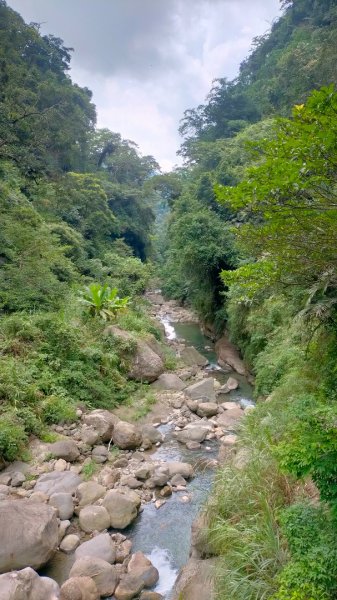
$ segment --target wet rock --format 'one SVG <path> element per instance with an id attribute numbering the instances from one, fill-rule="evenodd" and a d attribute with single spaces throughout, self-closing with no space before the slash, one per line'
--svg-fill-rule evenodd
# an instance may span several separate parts
<path id="1" fill-rule="evenodd" d="M 72 496 L 70 493 L 56 493 L 51 496 L 49 500 L 50 505 L 57 509 L 59 518 L 62 520 L 70 519 L 73 515 L 74 510 L 74 506 Z"/>
<path id="2" fill-rule="evenodd" d="M 118 529 L 124 529 L 137 517 L 137 510 L 139 507 L 141 502 L 138 494 L 130 490 L 126 492 L 112 490 L 108 492 L 103 501 L 103 505 L 109 513 L 110 517 L 111 527 Z"/>
<path id="3" fill-rule="evenodd" d="M 184 363 L 188 366 L 192 367 L 196 365 L 196 366 L 203 367 L 207 365 L 208 364 L 208 360 L 202 355 L 193 347 L 186 347 L 182 350 L 181 355 L 181 357 Z"/>
<path id="4" fill-rule="evenodd" d="M 59 587 L 57 583 L 51 579 L 46 577 L 40 577 L 32 568 L 28 567 L 18 571 L 14 571 L 0 575 L 0 600 L 57 600 L 59 597 Z"/>
<path id="5" fill-rule="evenodd" d="M 100 596 L 96 584 L 92 578 L 85 576 L 81 577 L 73 577 L 69 579 L 62 585 L 61 589 L 60 600 L 99 600 Z"/>
<path id="6" fill-rule="evenodd" d="M 185 443 L 187 450 L 193 451 L 200 450 L 201 446 L 202 445 L 198 442 L 193 441 L 189 441 Z"/>
<path id="7" fill-rule="evenodd" d="M 143 439 L 146 438 L 153 444 L 155 444 L 163 441 L 164 437 L 161 432 L 156 429 L 153 425 L 147 424 L 143 426 L 141 430 Z"/>
<path id="8" fill-rule="evenodd" d="M 146 486 L 150 488 L 158 487 L 162 487 L 167 484 L 167 483 L 170 478 L 170 473 L 168 468 L 166 464 L 165 466 L 159 466 L 155 467 L 155 468 L 150 479 L 148 479 Z"/>
<path id="9" fill-rule="evenodd" d="M 90 556 L 85 556 L 77 560 L 76 560 L 70 572 L 70 577 L 80 577 L 87 576 L 94 580 L 99 594 L 104 597 L 113 595 L 118 582 L 118 577 L 116 568 L 102 559 Z"/>
<path id="10" fill-rule="evenodd" d="M 159 376 L 157 380 L 152 385 L 153 388 L 160 390 L 169 390 L 180 391 L 184 389 L 187 385 L 176 374 L 172 373 L 164 373 Z"/>
<path id="11" fill-rule="evenodd" d="M 144 587 L 144 583 L 141 577 L 131 574 L 127 574 L 122 576 L 121 580 L 118 585 L 115 591 L 115 596 L 116 600 L 131 600 L 137 596 Z"/>
<path id="12" fill-rule="evenodd" d="M 112 433 L 115 425 L 119 419 L 113 414 L 106 410 L 101 409 L 97 409 L 86 414 L 82 417 L 83 422 L 90 427 L 96 431 L 99 435 L 100 439 L 104 442 L 109 442 L 112 437 Z"/>
<path id="13" fill-rule="evenodd" d="M 229 377 L 227 381 L 224 385 L 220 387 L 219 392 L 219 393 L 223 394 L 227 394 L 231 391 L 236 390 L 239 386 L 239 382 L 234 378 L 233 377 Z"/>
<path id="14" fill-rule="evenodd" d="M 70 553 L 74 552 L 79 545 L 80 543 L 80 537 L 74 534 L 70 534 L 66 536 L 65 536 L 62 541 L 60 545 L 60 550 L 61 550 L 66 553 Z"/>
<path id="15" fill-rule="evenodd" d="M 142 442 L 142 436 L 138 428 L 132 424 L 123 421 L 119 421 L 115 426 L 113 434 L 113 441 L 116 446 L 121 449 L 135 449 L 139 447 Z"/>
<path id="16" fill-rule="evenodd" d="M 76 473 L 69 471 L 61 472 L 57 472 L 53 472 L 44 474 L 39 477 L 36 484 L 35 488 L 35 492 L 42 492 L 50 496 L 55 493 L 68 493 L 73 494 L 78 486 L 82 481 L 81 477 Z"/>
<path id="17" fill-rule="evenodd" d="M 220 404 L 221 408 L 223 408 L 225 410 L 229 410 L 238 408 L 238 404 L 235 402 L 229 401 L 227 401 Z"/>
<path id="18" fill-rule="evenodd" d="M 167 485 L 160 490 L 159 495 L 161 497 L 166 498 L 171 496 L 172 494 L 172 490 L 171 486 Z"/>
<path id="19" fill-rule="evenodd" d="M 167 463 L 167 467 L 169 471 L 169 475 L 171 479 L 172 478 L 176 475 L 180 475 L 186 479 L 193 477 L 193 469 L 192 464 L 175 461 Z"/>
<path id="20" fill-rule="evenodd" d="M 143 553 L 139 551 L 132 555 L 127 567 L 128 573 L 134 576 L 140 577 L 143 581 L 144 584 L 143 587 L 150 588 L 154 586 L 157 582 L 159 578 L 159 574 L 157 569 L 153 566 L 151 562 Z"/>
<path id="21" fill-rule="evenodd" d="M 215 396 L 214 381 L 213 377 L 209 377 L 196 382 L 185 389 L 185 393 L 189 398 L 193 400 L 197 400 L 201 398 L 207 401 L 211 402 L 215 402 L 216 398 Z"/>
<path id="22" fill-rule="evenodd" d="M 93 461 L 99 464 L 103 464 L 104 463 L 108 460 L 109 452 L 106 446 L 96 446 L 92 451 L 92 457 Z"/>
<path id="23" fill-rule="evenodd" d="M 78 559 L 87 556 L 97 557 L 109 563 L 113 563 L 115 560 L 116 552 L 115 545 L 110 537 L 109 533 L 102 533 L 83 543 L 76 549 L 75 554 L 75 558 Z"/>
<path id="24" fill-rule="evenodd" d="M 215 559 L 201 560 L 190 558 L 188 562 L 181 571 L 175 584 L 172 595 L 173 600 L 177 600 L 181 598 L 185 600 L 214 600 L 215 597 L 213 583 L 213 575 L 215 564 Z"/>
<path id="25" fill-rule="evenodd" d="M 51 507 L 41 504 L 24 501 L 5 501 L 1 503 L 0 518 L 1 543 L 0 548 L 0 573 L 23 568 L 29 565 L 34 568 L 38 568 L 45 564 L 53 556 L 58 544 L 58 525 L 56 511 Z"/>
<path id="26" fill-rule="evenodd" d="M 196 424 L 192 424 L 176 434 L 177 439 L 182 443 L 186 443 L 190 441 L 198 442 L 200 443 L 204 441 L 209 431 L 209 428 L 202 425 Z"/>
<path id="27" fill-rule="evenodd" d="M 145 463 L 135 472 L 135 477 L 140 480 L 143 481 L 144 481 L 150 477 L 154 467 L 152 466 L 154 465 L 149 465 Z"/>
<path id="28" fill-rule="evenodd" d="M 200 417 L 203 417 L 210 418 L 216 415 L 217 414 L 219 409 L 217 404 L 212 402 L 202 402 L 198 404 L 197 413 Z"/>
<path id="29" fill-rule="evenodd" d="M 109 514 L 106 509 L 102 506 L 89 506 L 91 505 L 85 507 L 80 511 L 79 516 L 79 524 L 82 530 L 87 533 L 91 533 L 95 531 L 104 531 L 110 527 L 110 518 Z"/>
<path id="30" fill-rule="evenodd" d="M 176 475 L 175 475 L 171 478 L 171 482 L 172 486 L 176 487 L 179 486 L 186 486 L 187 484 L 186 480 L 180 475 L 178 474 Z"/>
<path id="31" fill-rule="evenodd" d="M 230 342 L 226 336 L 222 336 L 216 343 L 215 346 L 215 350 L 217 354 L 218 360 L 219 365 L 225 369 L 228 369 L 228 365 L 236 372 L 242 375 L 246 375 L 246 370 L 243 362 L 236 347 Z"/>
<path id="32" fill-rule="evenodd" d="M 77 488 L 76 493 L 76 497 L 78 500 L 78 506 L 81 508 L 87 505 L 93 504 L 94 502 L 103 497 L 106 492 L 106 488 L 98 483 L 94 481 L 84 482 L 79 484 Z"/>
<path id="33" fill-rule="evenodd" d="M 63 459 L 68 462 L 74 462 L 79 458 L 80 454 L 76 444 L 73 440 L 61 440 L 49 445 L 49 451 L 55 458 L 59 458 Z"/>
<path id="34" fill-rule="evenodd" d="M 160 594 L 156 592 L 146 591 L 148 590 L 144 591 L 143 591 L 140 596 L 140 600 L 164 600 L 164 597 Z"/>

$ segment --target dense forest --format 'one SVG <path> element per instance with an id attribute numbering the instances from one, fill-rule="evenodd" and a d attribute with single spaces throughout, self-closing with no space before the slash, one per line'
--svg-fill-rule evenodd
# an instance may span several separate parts
<path id="1" fill-rule="evenodd" d="M 172 190 L 180 190 L 169 200 L 171 212 L 162 241 L 165 293 L 193 305 L 214 336 L 226 328 L 255 377 L 256 410 L 246 418 L 241 431 L 241 459 L 220 471 L 209 511 L 211 552 L 221 557 L 217 578 L 218 597 L 242 600 L 269 598 L 276 600 L 320 600 L 337 598 L 337 506 L 336 363 L 337 325 L 336 234 L 337 228 L 336 179 L 337 151 L 337 73 L 336 68 L 337 2 L 333 0 L 298 0 L 283 2 L 283 14 L 267 34 L 254 40 L 253 47 L 234 81 L 216 80 L 204 104 L 186 112 L 180 126 L 184 140 L 180 151 L 186 166 L 171 175 Z"/>
<path id="2" fill-rule="evenodd" d="M 0 372 L 0 455 L 6 459 L 14 459 L 25 447 L 27 436 L 32 433 L 48 438 L 46 425 L 74 417 L 76 404 L 83 402 L 92 407 L 113 407 L 137 389 L 137 384 L 126 379 L 125 352 L 112 337 L 103 336 L 104 320 L 90 318 L 90 314 L 101 313 L 104 317 L 129 303 L 128 313 L 119 312 L 125 328 L 133 331 L 158 333 L 137 298 L 145 291 L 151 273 L 152 229 L 157 193 L 148 181 L 160 170 L 152 156 L 141 156 L 133 142 L 124 139 L 117 133 L 95 127 L 96 113 L 89 90 L 72 83 L 68 73 L 72 50 L 65 47 L 60 39 L 40 34 L 38 25 L 28 25 L 1 0 L 0 5 L 0 72 L 1 86 L 0 109 L 0 204 L 1 220 L 0 241 Z"/>
<path id="3" fill-rule="evenodd" d="M 267 33 L 255 41 L 235 80 L 217 79 L 203 105 L 186 111 L 181 122 L 183 166 L 163 176 L 153 156 L 142 156 L 135 144 L 118 133 L 96 127 L 96 111 L 90 91 L 73 83 L 69 75 L 71 52 L 58 37 L 42 35 L 38 24 L 26 25 L 21 17 L 0 0 L 0 439 L 0 461 L 24 456 L 29 434 L 53 441 L 48 425 L 75 419 L 77 406 L 112 408 L 132 396 L 142 398 L 145 386 L 127 378 L 128 342 L 103 334 L 111 314 L 117 324 L 139 336 L 161 336 L 147 312 L 143 295 L 154 275 L 160 278 L 166 295 L 194 308 L 214 339 L 226 331 L 240 351 L 255 380 L 256 408 L 244 417 L 236 460 L 220 469 L 209 505 L 207 553 L 220 558 L 216 577 L 217 597 L 235 600 L 334 600 L 337 596 L 337 200 L 337 0 L 282 0 L 283 13 Z"/>

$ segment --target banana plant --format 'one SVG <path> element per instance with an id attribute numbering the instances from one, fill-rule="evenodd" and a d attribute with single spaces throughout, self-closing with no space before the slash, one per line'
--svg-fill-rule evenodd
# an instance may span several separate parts
<path id="1" fill-rule="evenodd" d="M 86 306 L 91 316 L 98 316 L 106 321 L 114 319 L 118 312 L 126 309 L 130 302 L 130 297 L 119 298 L 118 293 L 118 288 L 111 288 L 106 284 L 102 285 L 98 283 L 92 283 L 82 291 L 80 298 L 80 302 Z"/>

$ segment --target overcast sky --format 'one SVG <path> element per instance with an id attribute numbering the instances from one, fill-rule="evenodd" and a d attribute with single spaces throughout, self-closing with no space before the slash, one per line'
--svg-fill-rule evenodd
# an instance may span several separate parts
<path id="1" fill-rule="evenodd" d="M 71 74 L 74 81 L 93 90 L 98 116 L 98 125 L 118 132 L 137 143 L 142 153 L 154 155 L 164 170 L 170 169 L 177 161 L 175 154 L 181 142 L 177 130 L 185 109 L 195 107 L 204 101 L 215 77 L 236 77 L 240 62 L 248 54 L 253 36 L 264 34 L 279 13 L 279 0 L 7 0 L 9 5 L 20 13 L 26 21 L 42 23 L 42 33 L 51 33 L 63 39 L 66 45 L 74 48 Z"/>

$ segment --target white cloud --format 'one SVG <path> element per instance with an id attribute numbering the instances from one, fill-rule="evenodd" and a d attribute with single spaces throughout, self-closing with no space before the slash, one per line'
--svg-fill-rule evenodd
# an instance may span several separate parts
<path id="1" fill-rule="evenodd" d="M 272 19 L 277 16 L 279 8 L 278 0 L 132 0 L 35 0 L 8 0 L 10 6 L 19 11 L 27 21 L 44 22 L 41 30 L 62 37 L 66 44 L 75 48 L 72 76 L 79 84 L 92 89 L 97 107 L 99 126 L 107 127 L 136 142 L 144 154 L 153 154 L 165 169 L 171 168 L 177 161 L 175 153 L 179 146 L 178 125 L 185 109 L 194 107 L 203 102 L 215 77 L 235 78 L 240 63 L 249 51 L 252 37 L 262 34 L 269 28 Z"/>

